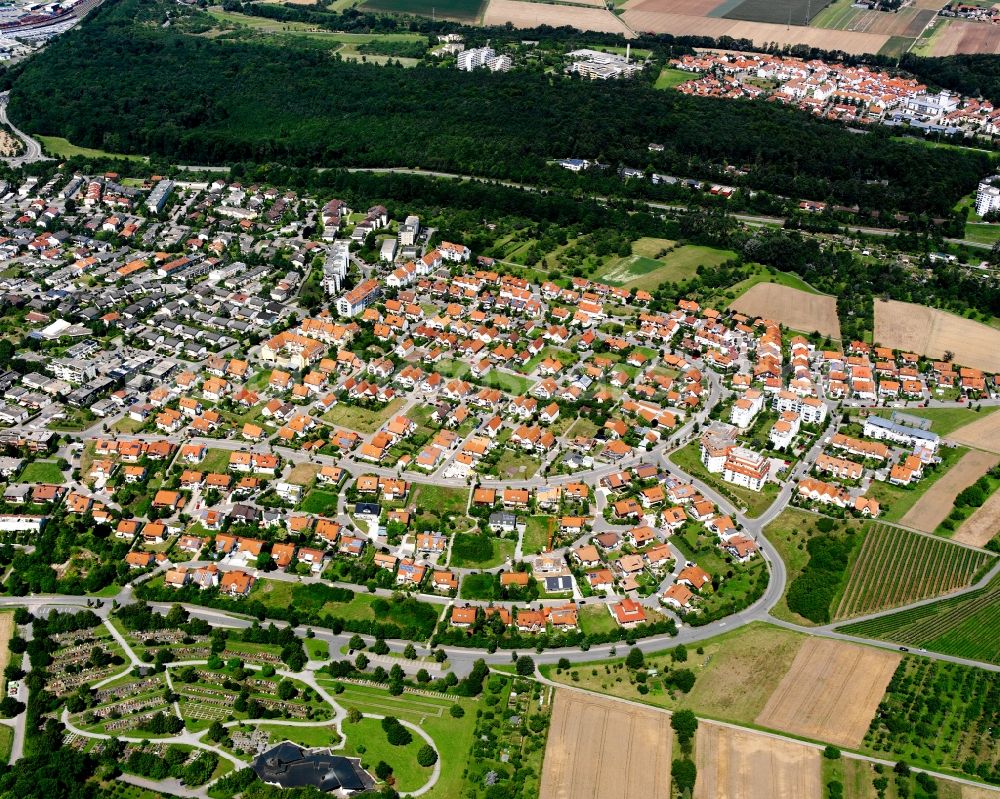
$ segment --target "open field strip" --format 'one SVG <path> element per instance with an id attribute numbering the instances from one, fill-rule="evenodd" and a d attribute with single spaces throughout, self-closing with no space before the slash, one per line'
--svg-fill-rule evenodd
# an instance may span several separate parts
<path id="1" fill-rule="evenodd" d="M 989 541 L 1000 533 L 1000 490 L 993 493 L 984 504 L 975 510 L 963 523 L 951 540 L 957 542 L 980 547 L 985 546 Z"/>
<path id="2" fill-rule="evenodd" d="M 1000 461 L 1000 455 L 976 450 L 971 450 L 928 489 L 901 519 L 902 524 L 926 532 L 933 532 L 949 514 L 954 506 L 954 500 L 960 492 L 975 482 Z"/>
<path id="3" fill-rule="evenodd" d="M 734 310 L 752 317 L 760 317 L 774 320 L 794 329 L 810 332 L 816 331 L 825 336 L 839 339 L 841 334 L 836 307 L 836 296 L 809 293 L 775 283 L 758 283 L 729 306 Z"/>

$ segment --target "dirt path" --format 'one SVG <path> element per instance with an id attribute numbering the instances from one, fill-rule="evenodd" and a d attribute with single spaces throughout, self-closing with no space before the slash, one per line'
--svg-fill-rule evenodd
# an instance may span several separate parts
<path id="1" fill-rule="evenodd" d="M 703 721 L 699 725 L 696 742 L 697 778 L 693 799 L 803 799 L 823 796 L 820 775 L 820 752 L 809 746 L 779 740 L 745 730 L 738 730 Z"/>
<path id="2" fill-rule="evenodd" d="M 955 496 L 1000 462 L 1000 455 L 974 450 L 969 452 L 945 474 L 933 484 L 911 508 L 901 520 L 901 524 L 926 532 L 934 532 L 952 510 Z"/>
<path id="3" fill-rule="evenodd" d="M 593 696 L 573 691 L 557 690 L 543 768 L 540 799 L 670 799 L 670 754 L 672 735 L 667 714 L 641 708 L 612 699 Z"/>

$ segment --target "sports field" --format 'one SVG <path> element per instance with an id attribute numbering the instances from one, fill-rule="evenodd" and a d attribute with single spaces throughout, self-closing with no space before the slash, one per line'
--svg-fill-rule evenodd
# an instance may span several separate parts
<path id="1" fill-rule="evenodd" d="M 947 351 L 953 353 L 956 364 L 977 368 L 994 373 L 1000 371 L 1000 330 L 959 316 L 918 304 L 876 299 L 874 303 L 874 340 L 877 345 L 918 353 L 933 359 L 941 359 Z"/>
<path id="2" fill-rule="evenodd" d="M 843 596 L 833 616 L 838 620 L 877 612 L 931 597 L 939 596 L 970 585 L 975 575 L 987 560 L 994 560 L 987 553 L 956 545 L 948 541 L 878 523 L 866 535 L 860 552 L 851 569 Z"/>
<path id="3" fill-rule="evenodd" d="M 670 799 L 670 760 L 672 735 L 667 714 L 627 703 L 567 689 L 557 689 L 543 766 L 540 799 Z"/>
<path id="4" fill-rule="evenodd" d="M 775 283 L 758 283 L 729 306 L 734 310 L 752 317 L 760 317 L 777 321 L 792 329 L 807 332 L 817 331 L 822 335 L 837 339 L 841 336 L 835 296 L 811 293 Z"/>
<path id="5" fill-rule="evenodd" d="M 839 631 L 854 635 L 886 640 L 913 647 L 921 647 L 946 654 L 1000 664 L 1000 576 L 996 576 L 986 587 L 954 597 L 870 620 L 840 627 Z"/>
<path id="6" fill-rule="evenodd" d="M 755 722 L 763 726 L 843 746 L 856 747 L 861 743 L 900 658 L 896 653 L 826 639 L 810 638 L 800 648 L 791 667 L 776 688 Z"/>
<path id="7" fill-rule="evenodd" d="M 805 745 L 777 739 L 748 730 L 735 729 L 702 720 L 696 735 L 696 755 L 697 777 L 693 799 L 817 799 L 825 794 L 820 786 L 820 751 Z"/>

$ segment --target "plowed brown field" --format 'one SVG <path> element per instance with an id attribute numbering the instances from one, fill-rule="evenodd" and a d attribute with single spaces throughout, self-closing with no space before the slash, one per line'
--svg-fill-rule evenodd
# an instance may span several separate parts
<path id="1" fill-rule="evenodd" d="M 800 649 L 790 669 L 776 688 L 756 721 L 760 725 L 806 737 L 843 746 L 856 747 L 860 745 L 900 659 L 898 654 L 838 641 L 810 638 Z"/>
<path id="2" fill-rule="evenodd" d="M 697 779 L 693 799 L 817 799 L 823 795 L 820 776 L 820 752 L 813 747 L 781 740 L 747 730 L 734 729 L 703 720 L 698 727 L 696 743 Z"/>
<path id="3" fill-rule="evenodd" d="M 836 307 L 836 298 L 830 295 L 813 294 L 794 288 L 773 283 L 758 283 L 731 304 L 731 308 L 752 317 L 763 317 L 779 322 L 793 329 L 809 333 L 817 331 L 822 335 L 840 339 L 840 330 Z"/>
<path id="4" fill-rule="evenodd" d="M 670 799 L 671 742 L 672 738 L 668 714 L 646 709 L 628 703 L 571 690 L 561 689 L 556 691 L 552 720 L 545 754 L 539 799 Z"/>

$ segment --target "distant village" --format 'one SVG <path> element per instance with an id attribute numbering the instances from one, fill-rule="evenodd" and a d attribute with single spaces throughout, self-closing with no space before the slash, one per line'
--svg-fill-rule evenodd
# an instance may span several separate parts
<path id="1" fill-rule="evenodd" d="M 911 78 L 875 71 L 866 67 L 762 54 L 740 54 L 707 52 L 672 60 L 672 67 L 701 75 L 678 86 L 676 90 L 690 95 L 731 99 L 760 99 L 792 105 L 820 117 L 852 124 L 906 125 L 923 131 L 951 135 L 962 133 L 993 135 L 1000 132 L 1000 111 L 988 101 L 969 98 L 945 91 L 929 93 L 926 86 Z"/>

